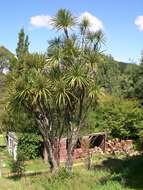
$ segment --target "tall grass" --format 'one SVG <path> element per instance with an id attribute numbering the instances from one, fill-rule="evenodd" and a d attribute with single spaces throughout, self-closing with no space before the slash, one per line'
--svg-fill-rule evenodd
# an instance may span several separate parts
<path id="1" fill-rule="evenodd" d="M 4 178 L 0 179 L 0 189 L 11 190 L 143 190 L 143 156 L 137 156 L 129 158 L 124 158 L 108 157 L 100 156 L 100 160 L 96 159 L 95 165 L 92 166 L 91 170 L 86 170 L 83 165 L 79 165 L 74 167 L 74 171 L 72 175 L 67 174 L 63 168 L 58 174 L 54 175 L 39 175 L 31 177 L 24 177 L 20 179 L 8 178 Z"/>

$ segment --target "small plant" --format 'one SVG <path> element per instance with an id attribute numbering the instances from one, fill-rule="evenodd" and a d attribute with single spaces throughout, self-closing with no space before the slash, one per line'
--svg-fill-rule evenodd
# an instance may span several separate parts
<path id="1" fill-rule="evenodd" d="M 25 156 L 23 154 L 19 153 L 17 157 L 17 160 L 12 160 L 11 164 L 10 162 L 11 171 L 12 173 L 16 173 L 18 177 L 20 177 L 24 174 L 25 170 L 25 161 L 24 163 L 25 159 Z"/>
<path id="2" fill-rule="evenodd" d="M 71 175 L 65 168 L 61 168 L 58 173 L 58 179 L 63 180 L 67 178 L 71 177 Z"/>

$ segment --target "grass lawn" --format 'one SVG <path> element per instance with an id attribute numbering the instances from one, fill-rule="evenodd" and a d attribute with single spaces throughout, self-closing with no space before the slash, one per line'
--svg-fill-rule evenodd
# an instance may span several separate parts
<path id="1" fill-rule="evenodd" d="M 125 190 L 143 190 L 143 156 L 136 156 L 127 158 L 123 157 L 119 157 L 100 155 L 95 156 L 92 168 L 90 171 L 86 170 L 84 166 L 77 162 L 74 167 L 74 171 L 72 175 L 67 175 L 65 171 L 61 170 L 60 174 L 57 176 L 49 175 L 51 174 L 40 175 L 29 177 L 23 177 L 19 179 L 4 177 L 0 178 L 0 189 L 11 190 L 68 190 Z M 44 164 L 42 160 L 37 160 L 33 161 L 26 162 L 27 166 L 26 170 L 43 170 L 47 168 L 46 164 Z M 4 156 L 7 153 L 3 153 Z"/>
<path id="2" fill-rule="evenodd" d="M 37 172 L 42 170 L 43 171 L 47 170 L 47 163 L 46 165 L 42 159 L 36 159 L 34 160 L 26 161 L 25 164 L 25 171 L 29 172 L 33 171 L 37 171 Z M 0 160 L 2 160 L 2 163 L 4 166 L 2 170 L 3 174 L 6 175 L 10 173 L 11 171 L 10 165 L 12 160 L 11 156 L 9 154 L 6 149 L 2 148 L 0 148 Z M 0 189 L 1 190 L 1 187 Z"/>
<path id="3" fill-rule="evenodd" d="M 2 146 L 6 145 L 6 139 L 5 135 L 2 135 L 1 133 L 0 138 L 0 146 Z"/>

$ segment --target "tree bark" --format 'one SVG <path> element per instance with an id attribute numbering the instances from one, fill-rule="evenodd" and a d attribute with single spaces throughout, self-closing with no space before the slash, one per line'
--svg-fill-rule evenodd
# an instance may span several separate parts
<path id="1" fill-rule="evenodd" d="M 64 28 L 64 31 L 67 39 L 69 39 L 68 29 L 66 28 Z"/>
<path id="2" fill-rule="evenodd" d="M 44 146 L 43 149 L 43 158 L 45 163 L 49 162 L 48 161 L 48 154 L 45 143 L 44 141 L 43 146 Z"/>
<path id="3" fill-rule="evenodd" d="M 54 153 L 55 157 L 58 167 L 60 166 L 60 139 L 56 139 L 54 145 Z"/>
<path id="4" fill-rule="evenodd" d="M 52 172 L 56 172 L 57 171 L 59 167 L 56 159 L 54 154 L 55 152 L 54 153 L 53 143 L 51 143 L 48 139 L 46 142 L 45 140 L 45 145 L 48 155 L 48 161 L 51 173 Z"/>
<path id="5" fill-rule="evenodd" d="M 77 129 L 73 129 L 73 130 L 69 132 L 69 137 L 67 139 L 67 156 L 66 163 L 65 167 L 66 165 L 66 170 L 70 173 L 72 172 L 73 164 L 73 158 L 74 152 L 74 148 L 78 139 L 78 133 L 79 135 L 78 127 Z"/>
<path id="6" fill-rule="evenodd" d="M 53 172 L 57 171 L 59 167 L 59 162 L 58 164 L 59 160 L 57 158 L 57 148 L 54 143 L 55 143 L 55 139 L 57 139 L 51 134 L 53 134 L 52 127 L 49 122 L 48 118 L 42 116 L 37 119 L 39 129 L 41 133 L 43 140 L 44 144 L 45 152 L 47 152 L 48 163 L 50 168 L 50 171 Z"/>
<path id="7" fill-rule="evenodd" d="M 74 151 L 72 147 L 72 145 L 69 141 L 68 143 L 68 138 L 67 140 L 67 154 L 66 165 L 66 169 L 70 174 L 72 172 L 73 164 L 73 151 Z"/>

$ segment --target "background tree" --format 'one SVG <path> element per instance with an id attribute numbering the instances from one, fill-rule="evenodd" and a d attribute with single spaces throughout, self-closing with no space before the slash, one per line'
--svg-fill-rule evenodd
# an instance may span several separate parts
<path id="1" fill-rule="evenodd" d="M 143 98 L 143 56 L 142 54 L 140 64 L 135 71 L 136 71 L 133 76 L 134 88 L 134 96 L 139 99 L 142 100 Z"/>
<path id="2" fill-rule="evenodd" d="M 23 28 L 22 28 L 19 33 L 18 37 L 18 41 L 16 51 L 17 58 L 20 59 L 27 53 L 29 52 L 29 43 L 30 45 L 29 40 L 27 35 L 25 35 L 25 32 Z"/>
<path id="3" fill-rule="evenodd" d="M 130 139 L 132 139 L 138 143 L 139 142 L 143 143 L 142 139 L 143 129 L 143 110 L 140 105 L 140 102 L 136 100 L 128 99 L 124 99 L 124 98 L 106 95 L 100 102 L 96 108 L 95 112 L 91 111 L 90 111 L 88 116 L 87 123 L 88 126 L 92 126 L 89 128 L 89 132 L 98 132 L 103 131 L 103 130 L 107 132 L 109 138 Z"/>
<path id="4" fill-rule="evenodd" d="M 2 73 L 6 73 L 7 72 L 11 69 L 13 65 L 12 65 L 14 62 L 15 58 L 13 53 L 12 53 L 7 49 L 3 46 L 1 46 L 0 49 L 0 75 Z"/>

